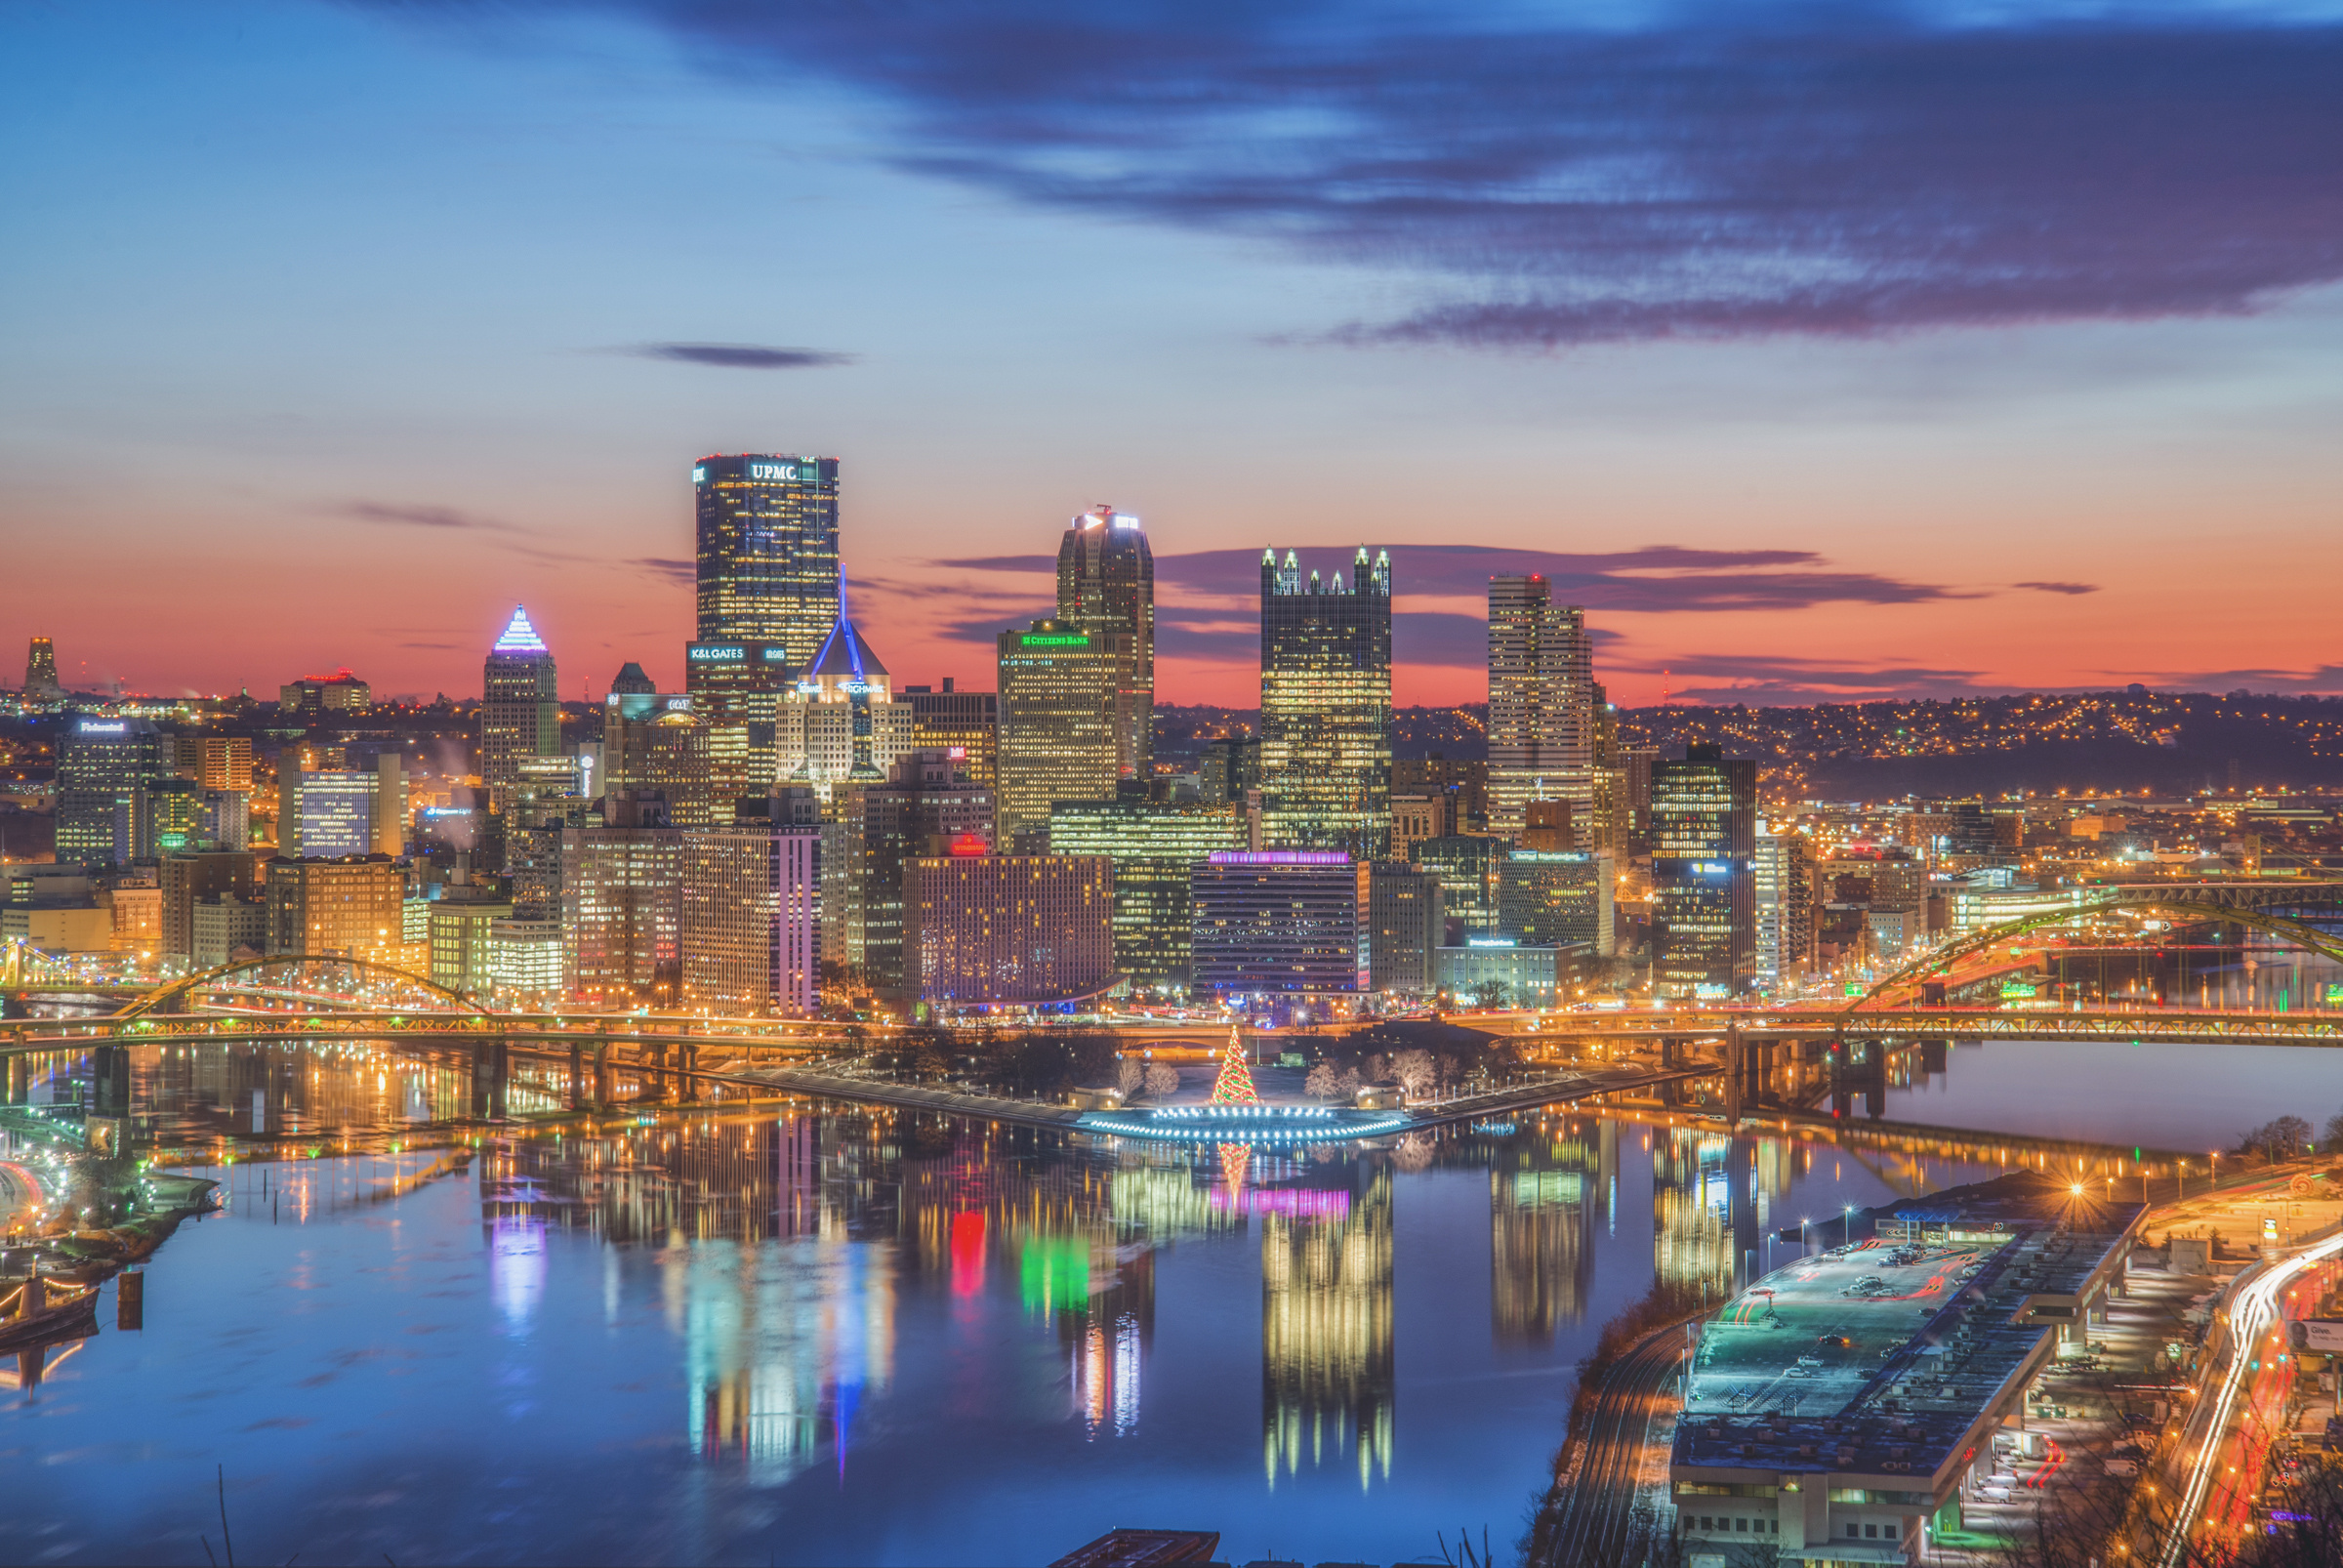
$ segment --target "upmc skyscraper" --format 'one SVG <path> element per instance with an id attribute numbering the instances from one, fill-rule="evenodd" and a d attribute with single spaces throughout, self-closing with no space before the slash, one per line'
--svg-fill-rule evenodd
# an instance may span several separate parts
<path id="1" fill-rule="evenodd" d="M 759 641 L 781 644 L 789 667 L 802 668 L 812 659 L 840 616 L 838 459 L 745 454 L 704 457 L 693 467 L 696 521 L 697 636 L 700 642 Z"/>

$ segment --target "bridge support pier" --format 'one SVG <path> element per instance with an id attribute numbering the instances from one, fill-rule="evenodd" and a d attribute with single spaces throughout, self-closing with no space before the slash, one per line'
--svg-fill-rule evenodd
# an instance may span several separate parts
<path id="1" fill-rule="evenodd" d="M 608 1043 L 606 1039 L 598 1042 L 594 1048 L 592 1063 L 592 1102 L 597 1110 L 610 1104 L 611 1091 L 607 1061 Z"/>
<path id="2" fill-rule="evenodd" d="M 120 1117 L 128 1115 L 130 1080 L 128 1051 L 121 1046 L 100 1046 L 91 1051 L 93 1076 L 90 1109 L 93 1114 L 108 1117 Z"/>
<path id="3" fill-rule="evenodd" d="M 569 1055 L 566 1088 L 566 1096 L 569 1108 L 574 1111 L 581 1108 L 583 1085 L 583 1047 L 574 1041 L 569 1044 Z"/>
<path id="4" fill-rule="evenodd" d="M 1750 1048 L 1745 1045 L 1739 1027 L 1729 1027 L 1723 1042 L 1723 1059 L 1725 1082 L 1725 1115 L 1729 1126 L 1738 1125 L 1743 1115 L 1749 1078 Z"/>
<path id="5" fill-rule="evenodd" d="M 1867 1044 L 1864 1065 L 1863 1089 L 1867 1118 L 1876 1120 L 1883 1117 L 1885 1106 L 1887 1049 L 1884 1041 L 1874 1041 Z"/>
<path id="6" fill-rule="evenodd" d="M 1948 1071 L 1949 1041 L 1942 1039 L 1927 1039 L 1919 1042 L 1920 1063 L 1922 1072 L 1941 1075 Z"/>
<path id="7" fill-rule="evenodd" d="M 1678 1066 L 1680 1057 L 1679 1042 L 1671 1037 L 1663 1037 L 1659 1043 L 1659 1055 L 1661 1067 L 1665 1070 L 1672 1070 Z"/>
<path id="8" fill-rule="evenodd" d="M 501 1040 L 475 1044 L 473 1066 L 472 1113 L 476 1120 L 502 1120 L 507 1115 L 509 1056 L 508 1045 Z"/>

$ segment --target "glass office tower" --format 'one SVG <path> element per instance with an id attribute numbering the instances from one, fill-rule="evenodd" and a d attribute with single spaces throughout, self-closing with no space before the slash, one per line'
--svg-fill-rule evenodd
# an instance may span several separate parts
<path id="1" fill-rule="evenodd" d="M 756 642 L 779 644 L 785 664 L 800 669 L 811 662 L 840 616 L 838 459 L 758 454 L 703 457 L 693 468 L 696 528 L 697 638 L 702 643 Z"/>
<path id="2" fill-rule="evenodd" d="M 501 814 L 511 810 L 521 787 L 518 761 L 523 756 L 551 756 L 560 751 L 556 664 L 548 647 L 532 627 L 524 609 L 519 605 L 483 663 L 483 702 L 479 712 L 480 779 L 489 792 L 491 809 Z"/>
<path id="3" fill-rule="evenodd" d="M 1154 620 L 1152 553 L 1139 519 L 1102 504 L 1072 520 L 1062 537 L 1058 559 L 1058 621 L 1106 633 L 1116 656 L 1115 710 L 1120 776 L 1144 779 L 1152 773 L 1152 736 Z"/>
<path id="4" fill-rule="evenodd" d="M 1362 860 L 1377 860 L 1388 854 L 1391 754 L 1391 571 L 1387 552 L 1371 558 L 1361 546 L 1348 574 L 1324 585 L 1314 570 L 1305 589 L 1294 552 L 1279 566 L 1271 550 L 1261 559 L 1261 779 L 1264 839 L 1270 846 L 1342 849 Z"/>
<path id="5" fill-rule="evenodd" d="M 1567 801 L 1574 842 L 1561 847 L 1592 847 L 1594 714 L 1591 650 L 1580 607 L 1553 602 L 1550 582 L 1541 575 L 1492 576 L 1488 593 L 1488 782 L 1490 832 L 1518 842 L 1524 834 L 1526 807 L 1530 802 Z"/>
<path id="6" fill-rule="evenodd" d="M 1755 909 L 1754 883 L 1756 762 L 1725 759 L 1716 745 L 1689 745 L 1684 762 L 1657 762 L 1652 767 L 1654 990 L 1663 996 L 1724 999 L 1747 992 L 1755 978 Z"/>

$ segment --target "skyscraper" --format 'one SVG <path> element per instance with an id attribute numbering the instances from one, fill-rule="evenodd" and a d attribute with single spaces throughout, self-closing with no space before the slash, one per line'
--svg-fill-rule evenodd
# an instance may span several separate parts
<path id="1" fill-rule="evenodd" d="M 524 609 L 518 605 L 484 662 L 479 746 L 481 782 L 489 792 L 491 809 L 501 814 L 511 809 L 521 786 L 517 758 L 557 754 L 560 742 L 556 665 L 553 655 L 530 624 Z"/>
<path id="2" fill-rule="evenodd" d="M 23 690 L 27 699 L 47 699 L 62 695 L 62 687 L 58 678 L 53 643 L 51 638 L 36 636 L 29 640 Z"/>
<path id="3" fill-rule="evenodd" d="M 1290 550 L 1281 568 L 1269 550 L 1261 561 L 1261 786 L 1265 839 L 1272 846 L 1342 849 L 1363 860 L 1381 859 L 1388 851 L 1391 772 L 1391 572 L 1387 552 L 1371 558 L 1362 545 L 1346 579 L 1337 577 L 1324 587 L 1314 570 L 1305 591 L 1295 555 Z"/>
<path id="4" fill-rule="evenodd" d="M 1520 839 L 1528 802 L 1562 801 L 1570 805 L 1574 832 L 1582 844 L 1591 844 L 1594 797 L 1593 761 L 1594 721 L 1590 647 L 1580 607 L 1553 603 L 1549 581 L 1541 575 L 1502 575 L 1489 579 L 1488 740 L 1490 832 L 1501 838 Z"/>
<path id="5" fill-rule="evenodd" d="M 1116 799 L 1122 758 L 1116 719 L 1116 682 L 1128 635 L 1043 619 L 1026 631 L 1004 630 L 997 639 L 999 729 L 998 748 L 998 847 L 1016 848 L 1018 832 L 1046 827 L 1054 802 Z"/>
<path id="6" fill-rule="evenodd" d="M 1814 860 L 1808 839 L 1791 828 L 1758 819 L 1754 840 L 1753 884 L 1755 933 L 1754 976 L 1760 988 L 1775 992 L 1793 981 L 1812 964 L 1814 943 Z"/>
<path id="7" fill-rule="evenodd" d="M 1155 802 L 1135 780 L 1114 801 L 1053 803 L 1049 820 L 1049 846 L 1051 854 L 1105 856 L 1113 866 L 1113 928 L 1115 968 L 1135 985 L 1184 993 L 1190 981 L 1192 933 L 1191 867 L 1213 852 L 1242 847 L 1242 827 L 1232 806 Z"/>
<path id="8" fill-rule="evenodd" d="M 100 867 L 152 858 L 154 849 L 151 792 L 169 772 L 171 739 L 145 720 L 84 715 L 75 718 L 61 743 L 57 778 L 56 859 Z"/>
<path id="9" fill-rule="evenodd" d="M 667 825 L 663 803 L 618 792 L 603 801 L 604 822 L 564 833 L 562 850 L 563 990 L 575 999 L 599 1004 L 673 1006 L 680 984 L 679 928 L 684 831 Z"/>
<path id="10" fill-rule="evenodd" d="M 1694 744 L 1682 762 L 1659 762 L 1652 765 L 1654 989 L 1663 996 L 1721 999 L 1742 995 L 1754 979 L 1755 917 L 1753 874 L 1756 763 L 1748 760 L 1727 760 L 1715 745 Z"/>
<path id="11" fill-rule="evenodd" d="M 792 667 L 809 664 L 842 614 L 840 586 L 838 459 L 760 454 L 704 457 L 693 467 L 696 523 L 697 637 L 703 642 L 757 641 L 778 644 Z"/>
<path id="12" fill-rule="evenodd" d="M 882 781 L 895 759 L 912 749 L 915 715 L 911 704 L 893 696 L 889 672 L 846 615 L 842 612 L 777 710 L 774 775 L 777 784 L 809 784 L 825 802 L 840 783 Z"/>
<path id="13" fill-rule="evenodd" d="M 913 745 L 921 751 L 943 750 L 970 782 L 991 789 L 997 784 L 998 732 L 998 702 L 994 691 L 956 691 L 954 679 L 945 677 L 940 692 L 924 685 L 903 686 L 898 693 L 899 700 L 908 701 L 915 717 Z"/>
<path id="14" fill-rule="evenodd" d="M 801 786 L 738 803 L 730 825 L 684 834 L 680 908 L 681 987 L 684 1001 L 734 1012 L 745 1010 L 812 1015 L 819 1011 L 819 803 L 810 791 Z"/>
<path id="15" fill-rule="evenodd" d="M 1152 770 L 1152 709 L 1154 693 L 1154 619 L 1152 553 L 1139 520 L 1102 504 L 1073 519 L 1062 537 L 1057 565 L 1057 620 L 1109 635 L 1115 661 L 1115 721 L 1120 777 L 1147 778 Z"/>

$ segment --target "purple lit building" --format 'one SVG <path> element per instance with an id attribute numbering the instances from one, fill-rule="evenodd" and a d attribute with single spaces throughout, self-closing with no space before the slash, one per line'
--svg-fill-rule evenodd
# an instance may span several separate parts
<path id="1" fill-rule="evenodd" d="M 1202 996 L 1282 998 L 1357 993 L 1370 989 L 1369 865 L 1342 851 L 1286 850 L 1213 852 L 1191 868 L 1193 989 Z"/>

